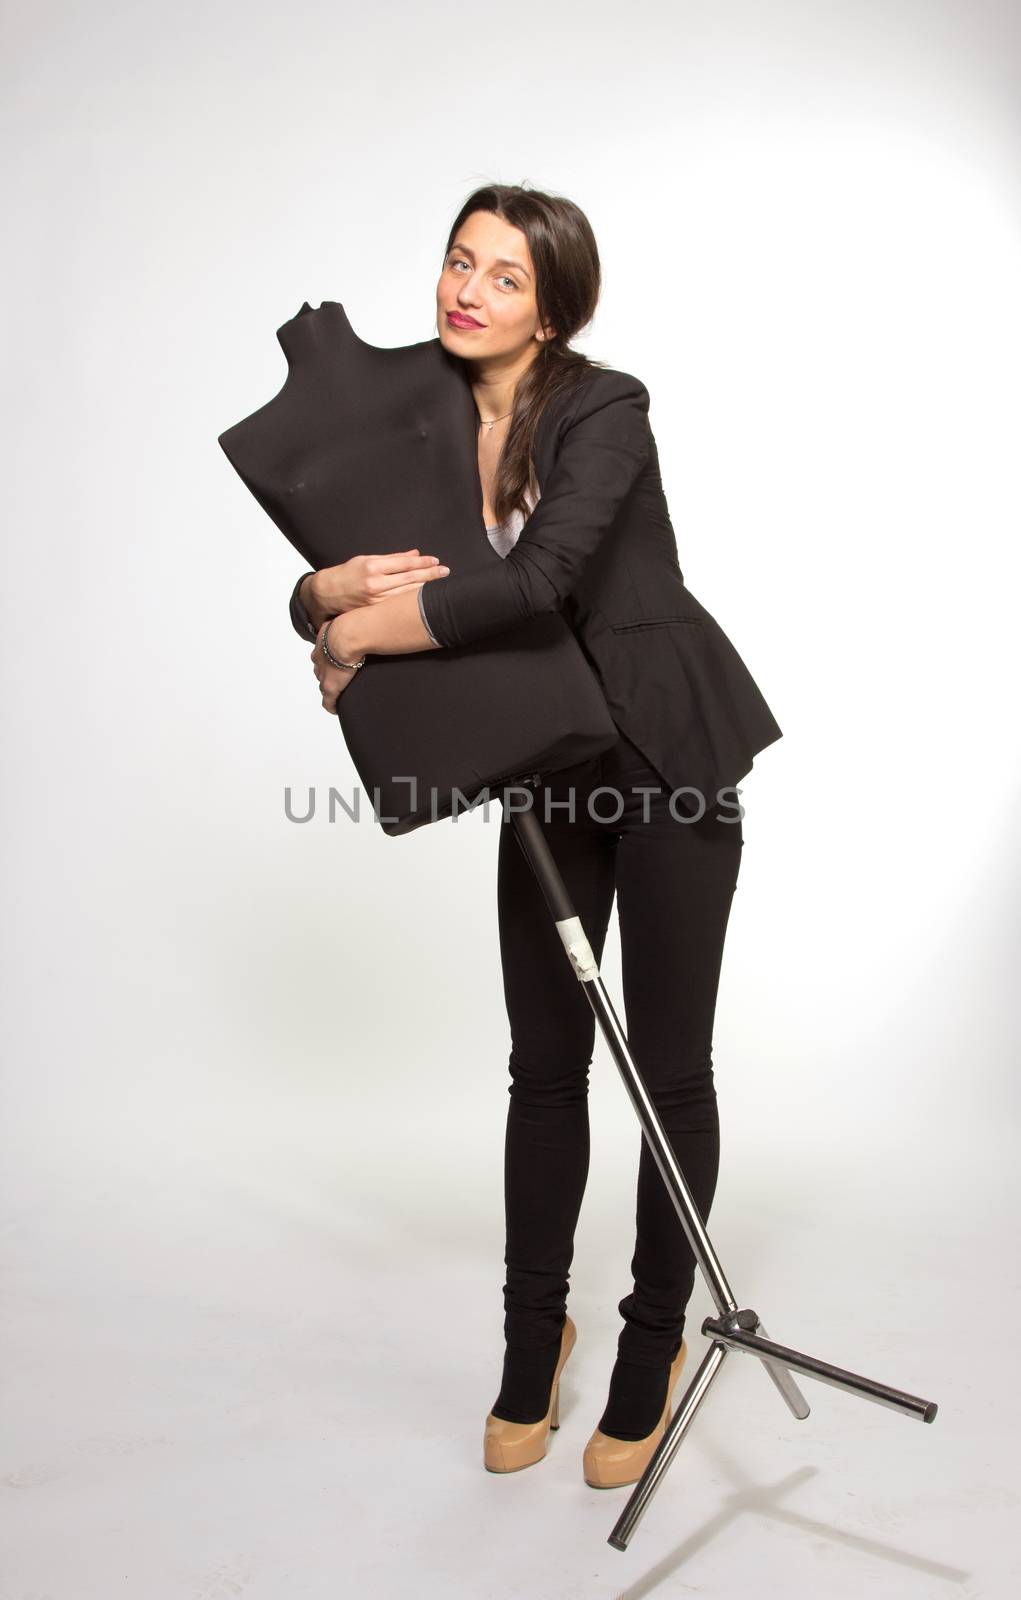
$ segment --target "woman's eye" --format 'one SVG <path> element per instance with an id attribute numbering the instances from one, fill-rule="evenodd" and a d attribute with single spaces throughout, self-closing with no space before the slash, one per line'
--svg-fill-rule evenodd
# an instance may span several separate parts
<path id="1" fill-rule="evenodd" d="M 463 259 L 455 258 L 450 263 L 451 268 L 454 269 L 463 266 L 471 270 L 470 263 Z M 509 284 L 511 288 L 517 288 L 518 286 L 515 280 L 508 275 L 501 275 L 497 281 L 504 283 Z"/>

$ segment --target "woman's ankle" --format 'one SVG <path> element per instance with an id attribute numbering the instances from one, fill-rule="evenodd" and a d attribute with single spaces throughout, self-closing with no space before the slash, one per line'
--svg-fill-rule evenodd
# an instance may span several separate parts
<path id="1" fill-rule="evenodd" d="M 542 1421 L 549 1409 L 553 1377 L 562 1346 L 562 1332 L 549 1345 L 529 1348 L 506 1345 L 500 1394 L 491 1409 L 493 1416 L 510 1422 L 527 1423 Z"/>
<path id="2" fill-rule="evenodd" d="M 634 1365 L 618 1355 L 611 1376 L 607 1402 L 598 1426 L 604 1434 L 627 1441 L 635 1441 L 647 1437 L 660 1421 L 666 1401 L 671 1363 L 669 1359 L 654 1367 Z"/>

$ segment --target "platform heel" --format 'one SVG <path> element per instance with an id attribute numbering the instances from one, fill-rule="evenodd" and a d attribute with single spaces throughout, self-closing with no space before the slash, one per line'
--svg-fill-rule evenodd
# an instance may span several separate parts
<path id="1" fill-rule="evenodd" d="M 545 1417 L 534 1423 L 517 1423 L 494 1417 L 491 1411 L 487 1416 L 484 1437 L 484 1466 L 491 1472 L 512 1472 L 535 1464 L 545 1457 L 550 1432 L 560 1427 L 560 1381 L 563 1369 L 576 1342 L 577 1332 L 572 1319 L 567 1315 L 562 1333 L 561 1348 L 551 1386 L 550 1405 Z"/>
<path id="2" fill-rule="evenodd" d="M 585 1448 L 583 1456 L 583 1470 L 586 1483 L 591 1487 L 610 1488 L 635 1483 L 640 1479 L 660 1442 L 671 1417 L 673 1391 L 687 1355 L 686 1343 L 683 1339 L 670 1370 L 666 1399 L 660 1420 L 650 1434 L 637 1441 L 624 1441 L 605 1434 L 597 1427 Z"/>

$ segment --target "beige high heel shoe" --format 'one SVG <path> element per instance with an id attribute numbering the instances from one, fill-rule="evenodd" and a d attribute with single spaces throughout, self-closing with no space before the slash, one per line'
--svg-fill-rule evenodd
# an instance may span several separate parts
<path id="1" fill-rule="evenodd" d="M 671 1415 L 673 1391 L 687 1354 L 687 1343 L 683 1340 L 670 1370 L 666 1399 L 662 1416 L 650 1434 L 637 1441 L 624 1441 L 605 1434 L 597 1426 L 585 1448 L 583 1459 L 583 1470 L 586 1483 L 593 1487 L 608 1488 L 635 1483 L 640 1479 L 664 1434 Z"/>
<path id="2" fill-rule="evenodd" d="M 536 1463 L 545 1457 L 550 1429 L 559 1429 L 559 1387 L 562 1370 L 576 1342 L 576 1327 L 568 1314 L 562 1331 L 561 1350 L 552 1380 L 550 1406 L 544 1419 L 531 1423 L 517 1423 L 487 1415 L 484 1439 L 484 1464 L 487 1470 L 495 1472 L 516 1471 Z"/>

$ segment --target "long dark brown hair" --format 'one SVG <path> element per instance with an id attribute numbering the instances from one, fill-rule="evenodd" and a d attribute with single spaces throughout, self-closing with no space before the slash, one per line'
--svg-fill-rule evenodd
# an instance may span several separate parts
<path id="1" fill-rule="evenodd" d="M 512 415 L 498 464 L 493 509 L 498 522 L 504 523 L 515 509 L 527 515 L 526 491 L 532 488 L 531 448 L 540 415 L 551 400 L 574 389 L 591 369 L 607 365 L 570 348 L 570 341 L 592 321 L 601 290 L 601 267 L 594 233 L 583 211 L 569 199 L 519 185 L 491 184 L 475 190 L 462 205 L 448 234 L 444 262 L 465 220 L 477 210 L 492 212 L 525 234 L 535 270 L 537 309 L 543 327 L 552 325 L 556 333 L 541 344 L 539 353 L 516 385 Z"/>

